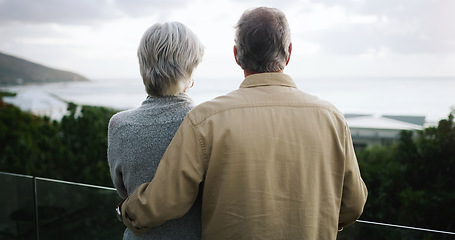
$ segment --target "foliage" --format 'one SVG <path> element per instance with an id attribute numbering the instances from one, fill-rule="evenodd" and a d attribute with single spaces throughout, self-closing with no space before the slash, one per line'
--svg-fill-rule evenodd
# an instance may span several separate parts
<path id="1" fill-rule="evenodd" d="M 10 92 L 0 91 L 0 100 L 1 98 L 6 96 L 7 97 L 13 97 L 17 95 L 16 93 Z"/>
<path id="2" fill-rule="evenodd" d="M 59 121 L 52 121 L 47 117 L 34 116 L 30 113 L 22 111 L 15 106 L 0 102 L 0 171 L 78 182 L 107 186 L 112 186 L 107 160 L 107 127 L 109 119 L 116 111 L 112 109 L 102 107 L 84 106 L 80 107 L 72 103 L 68 104 L 68 114 Z"/>
<path id="3" fill-rule="evenodd" d="M 357 153 L 360 169 L 369 191 L 369 197 L 361 219 L 372 221 L 455 232 L 455 209 L 453 205 L 455 201 L 454 177 L 455 161 L 455 126 L 454 119 L 455 111 L 451 111 L 447 119 L 440 120 L 438 126 L 428 128 L 416 133 L 402 131 L 399 142 L 392 146 L 371 146 Z M 61 121 L 52 121 L 47 117 L 34 116 L 0 100 L 0 171 L 10 172 L 105 186 L 112 186 L 106 155 L 107 141 L 107 127 L 109 119 L 116 111 L 108 108 L 68 104 L 68 114 L 63 117 Z M 339 239 L 448 239 L 447 235 L 433 235 L 416 231 L 397 230 L 380 227 L 376 228 L 359 223 L 347 228 L 339 235 Z"/>
<path id="4" fill-rule="evenodd" d="M 400 139 L 396 145 L 390 147 L 374 146 L 368 148 L 357 153 L 362 175 L 369 189 L 369 195 L 362 219 L 373 221 L 446 231 L 455 232 L 455 224 L 454 220 L 455 210 L 453 206 L 455 199 L 454 179 L 455 159 L 455 128 L 454 117 L 455 111 L 451 111 L 447 119 L 440 120 L 437 127 L 430 127 L 415 134 L 408 131 L 401 132 Z M 373 236 L 379 236 L 376 239 L 443 239 L 448 236 L 438 236 L 412 231 L 398 235 L 380 236 L 383 232 L 376 235 L 368 234 L 370 240 Z"/>
<path id="5" fill-rule="evenodd" d="M 455 232 L 455 223 L 454 219 L 455 211 L 453 204 L 455 201 L 454 177 L 455 161 L 455 126 L 452 112 L 448 118 L 440 121 L 437 127 L 428 128 L 421 132 L 415 141 L 404 144 L 399 144 L 402 150 L 396 154 L 398 158 L 406 170 L 404 181 L 406 182 L 406 189 L 399 195 L 402 206 L 402 215 L 400 220 L 409 224 L 414 223 L 414 225 Z M 408 152 L 403 156 L 404 149 L 408 149 Z"/>

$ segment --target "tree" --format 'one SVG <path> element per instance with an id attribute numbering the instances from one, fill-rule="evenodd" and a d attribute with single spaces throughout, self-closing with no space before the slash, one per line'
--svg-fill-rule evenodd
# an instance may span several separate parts
<path id="1" fill-rule="evenodd" d="M 440 120 L 437 126 L 427 128 L 416 133 L 405 131 L 401 132 L 400 139 L 396 145 L 390 146 L 373 146 L 358 152 L 357 154 L 362 174 L 369 190 L 369 195 L 362 219 L 374 221 L 447 231 L 455 232 L 455 225 L 454 221 L 455 209 L 452 205 L 455 201 L 454 177 L 455 161 L 455 128 L 454 117 L 455 111 L 451 111 L 447 119 Z M 437 236 L 415 231 L 398 234 L 392 232 L 388 233 L 378 231 L 377 234 L 366 233 L 370 240 L 374 236 L 380 236 L 376 239 L 424 239 L 443 239 L 448 236 Z"/>
<path id="2" fill-rule="evenodd" d="M 452 111 L 447 118 L 440 121 L 437 127 L 430 127 L 419 133 L 418 137 L 414 141 L 414 147 L 410 149 L 404 145 L 403 139 L 398 147 L 404 151 L 398 151 L 397 154 L 399 160 L 406 170 L 405 179 L 407 186 L 400 194 L 400 199 L 403 211 L 401 218 L 403 222 L 417 226 L 455 232 L 455 224 L 453 216 L 455 215 L 455 208 L 452 207 L 455 200 L 454 178 L 455 160 L 455 128 L 454 117 L 455 111 Z M 406 155 L 404 150 L 408 148 L 408 152 Z"/>
<path id="3" fill-rule="evenodd" d="M 0 171 L 3 171 L 49 178 L 107 186 L 112 186 L 107 159 L 107 129 L 109 119 L 117 110 L 102 107 L 84 106 L 78 106 L 72 103 L 68 104 L 68 115 L 64 116 L 61 121 L 52 121 L 47 117 L 35 116 L 31 113 L 25 112 L 14 106 L 0 101 Z"/>
<path id="4" fill-rule="evenodd" d="M 112 182 L 110 176 L 109 168 L 107 164 L 107 131 L 109 119 L 116 111 L 111 109 L 102 107 L 84 106 L 80 109 L 76 104 L 68 104 L 69 115 L 63 117 L 61 123 L 62 139 L 63 143 L 69 150 L 70 154 L 66 159 L 67 165 L 73 166 L 69 171 L 75 177 L 73 181 L 84 182 L 88 179 L 101 185 L 106 186 L 112 186 Z"/>

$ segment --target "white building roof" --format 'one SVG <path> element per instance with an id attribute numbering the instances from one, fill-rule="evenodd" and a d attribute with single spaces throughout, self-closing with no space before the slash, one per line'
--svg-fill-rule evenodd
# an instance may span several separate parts
<path id="1" fill-rule="evenodd" d="M 346 118 L 347 121 L 350 128 L 373 129 L 379 129 L 400 130 L 423 130 L 425 127 L 418 125 L 409 123 L 388 118 L 380 116 L 370 115 L 372 116 L 366 116 L 354 117 Z"/>

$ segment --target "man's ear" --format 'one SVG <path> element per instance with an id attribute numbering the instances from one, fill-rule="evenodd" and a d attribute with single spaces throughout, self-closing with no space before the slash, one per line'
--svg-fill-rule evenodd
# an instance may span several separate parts
<path id="1" fill-rule="evenodd" d="M 236 63 L 240 66 L 237 59 L 237 53 L 238 55 L 237 50 L 237 49 L 235 45 L 234 44 L 233 50 L 234 56 Z"/>
<path id="2" fill-rule="evenodd" d="M 288 50 L 289 54 L 286 64 L 287 66 L 289 62 L 291 57 L 292 47 L 292 43 L 290 43 Z"/>

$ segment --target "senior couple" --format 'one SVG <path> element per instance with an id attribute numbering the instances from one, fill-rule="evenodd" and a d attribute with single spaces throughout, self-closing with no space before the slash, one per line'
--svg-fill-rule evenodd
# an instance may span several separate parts
<path id="1" fill-rule="evenodd" d="M 108 158 L 113 183 L 123 200 L 116 209 L 126 227 L 123 239 L 335 239 L 339 230 L 356 221 L 361 214 L 367 197 L 367 189 L 361 177 L 348 126 L 341 112 L 330 103 L 297 89 L 291 77 L 282 72 L 291 58 L 292 46 L 289 27 L 285 15 L 278 9 L 261 7 L 245 11 L 236 24 L 234 56 L 245 77 L 238 90 L 193 107 L 191 100 L 185 93 L 193 84 L 192 72 L 201 61 L 204 50 L 196 36 L 182 24 L 176 22 L 152 25 L 143 35 L 138 50 L 140 70 L 148 96 L 139 108 L 118 113 L 110 120 L 108 138 Z"/>

